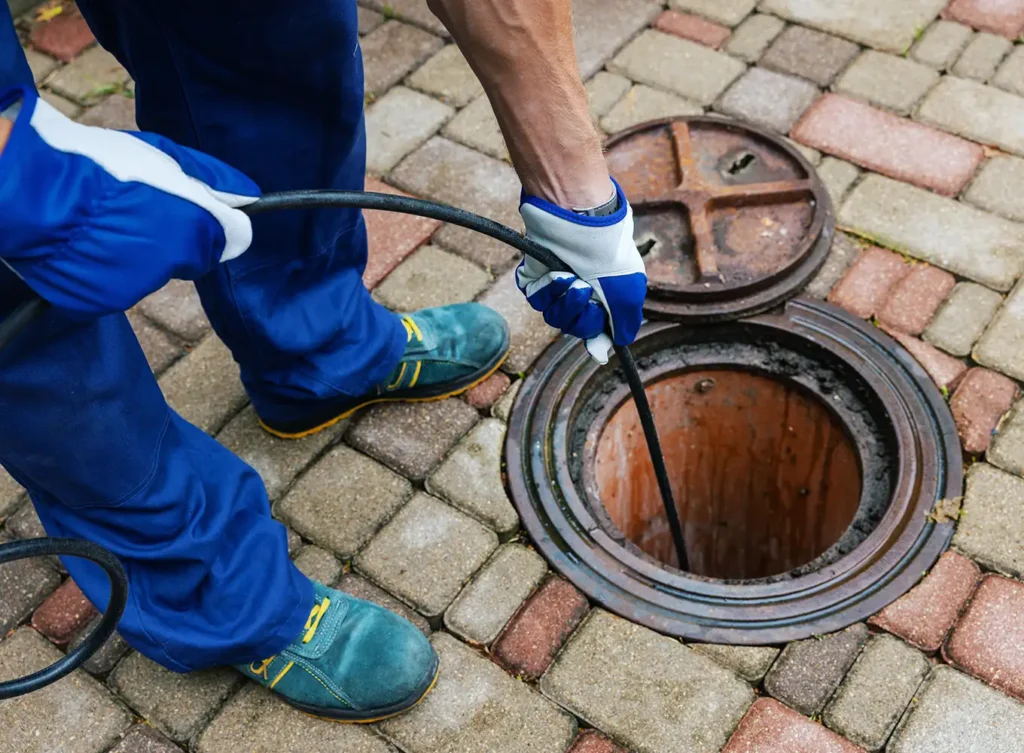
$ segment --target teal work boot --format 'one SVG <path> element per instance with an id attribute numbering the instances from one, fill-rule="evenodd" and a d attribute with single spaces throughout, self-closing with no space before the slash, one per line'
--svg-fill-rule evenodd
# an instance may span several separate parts
<path id="1" fill-rule="evenodd" d="M 407 345 L 401 360 L 387 379 L 366 395 L 324 402 L 303 416 L 285 421 L 271 421 L 261 418 L 260 423 L 269 433 L 282 438 L 302 438 L 327 428 L 365 406 L 382 402 L 419 402 L 439 400 L 463 393 L 490 377 L 503 363 L 509 351 L 509 334 L 507 324 L 498 313 L 481 304 L 465 303 L 422 310 L 401 318 L 407 334 Z"/>
<path id="2" fill-rule="evenodd" d="M 287 703 L 311 715 L 341 722 L 368 723 L 395 716 L 417 704 L 433 688 L 438 672 L 438 658 L 428 640 L 414 625 L 388 610 L 314 582 L 316 602 L 301 634 L 281 653 L 263 660 L 235 666 L 240 672 L 281 696 Z"/>

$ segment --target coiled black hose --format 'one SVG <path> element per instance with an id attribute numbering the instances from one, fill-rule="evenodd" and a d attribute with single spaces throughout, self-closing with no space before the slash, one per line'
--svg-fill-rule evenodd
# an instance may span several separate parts
<path id="1" fill-rule="evenodd" d="M 464 227 L 496 239 L 539 261 L 552 270 L 572 272 L 570 268 L 551 252 L 512 229 L 488 219 L 445 204 L 403 196 L 369 192 L 321 190 L 283 192 L 266 195 L 243 210 L 250 215 L 279 210 L 321 208 L 361 208 L 417 215 Z M 113 633 L 125 607 L 129 584 L 123 567 L 110 552 L 91 542 L 66 539 L 31 539 L 0 545 L 0 564 L 21 559 L 53 555 L 82 557 L 101 566 L 111 580 L 111 594 L 107 610 L 95 630 L 75 649 L 50 667 L 23 678 L 0 684 L 0 700 L 33 692 L 62 678 L 78 667 L 100 648 Z M 616 346 L 615 350 L 633 396 L 647 443 L 681 570 L 689 568 L 682 530 L 651 409 L 634 359 L 628 347 Z M 0 324 L 0 350 L 49 307 L 41 298 L 34 298 L 22 304 Z"/>

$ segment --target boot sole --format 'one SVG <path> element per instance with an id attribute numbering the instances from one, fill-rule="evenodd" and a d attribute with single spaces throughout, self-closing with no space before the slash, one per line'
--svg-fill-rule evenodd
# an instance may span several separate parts
<path id="1" fill-rule="evenodd" d="M 388 707 L 361 712 L 340 710 L 327 710 L 320 708 L 305 706 L 282 697 L 284 701 L 308 716 L 327 721 L 344 724 L 370 724 L 386 720 L 402 714 L 420 704 L 434 688 L 439 678 L 439 661 L 434 668 L 431 680 L 424 690 L 418 693 L 413 701 L 407 701 Z"/>
<path id="2" fill-rule="evenodd" d="M 398 393 L 391 396 L 370 398 L 346 409 L 338 415 L 314 427 L 296 432 L 286 432 L 270 426 L 262 419 L 258 418 L 259 425 L 267 432 L 280 439 L 301 439 L 316 434 L 333 426 L 362 409 L 371 405 L 385 403 L 422 403 L 439 401 L 463 394 L 487 380 L 500 369 L 509 356 L 509 343 L 506 337 L 506 344 L 499 357 L 493 362 L 484 367 L 484 370 L 470 377 L 467 383 L 455 383 L 455 387 L 446 387 L 444 392 L 434 395 L 428 394 L 418 397 L 404 396 Z"/>

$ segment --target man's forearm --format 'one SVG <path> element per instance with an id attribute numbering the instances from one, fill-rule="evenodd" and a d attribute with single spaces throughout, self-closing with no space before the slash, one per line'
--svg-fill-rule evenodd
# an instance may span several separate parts
<path id="1" fill-rule="evenodd" d="M 601 149 L 601 139 L 591 121 L 585 89 L 580 81 L 576 59 L 571 16 L 571 0 L 428 0 L 428 5 L 450 31 L 485 88 L 504 135 L 514 165 L 527 192 L 566 207 L 585 208 L 601 205 L 611 197 L 613 192 Z"/>
<path id="2" fill-rule="evenodd" d="M 13 127 L 13 122 L 5 118 L 0 117 L 0 155 L 3 151 L 10 134 Z"/>

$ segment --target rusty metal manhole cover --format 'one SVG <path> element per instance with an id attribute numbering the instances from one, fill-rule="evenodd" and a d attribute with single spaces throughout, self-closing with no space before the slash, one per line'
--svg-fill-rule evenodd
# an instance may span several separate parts
<path id="1" fill-rule="evenodd" d="M 732 319 L 765 311 L 798 293 L 825 262 L 834 231 L 834 218 L 829 195 L 807 160 L 784 140 L 760 129 L 715 117 L 673 117 L 645 123 L 613 136 L 607 143 L 609 169 L 632 201 L 636 224 L 635 238 L 648 266 L 649 294 L 646 310 L 651 319 L 695 322 Z"/>

